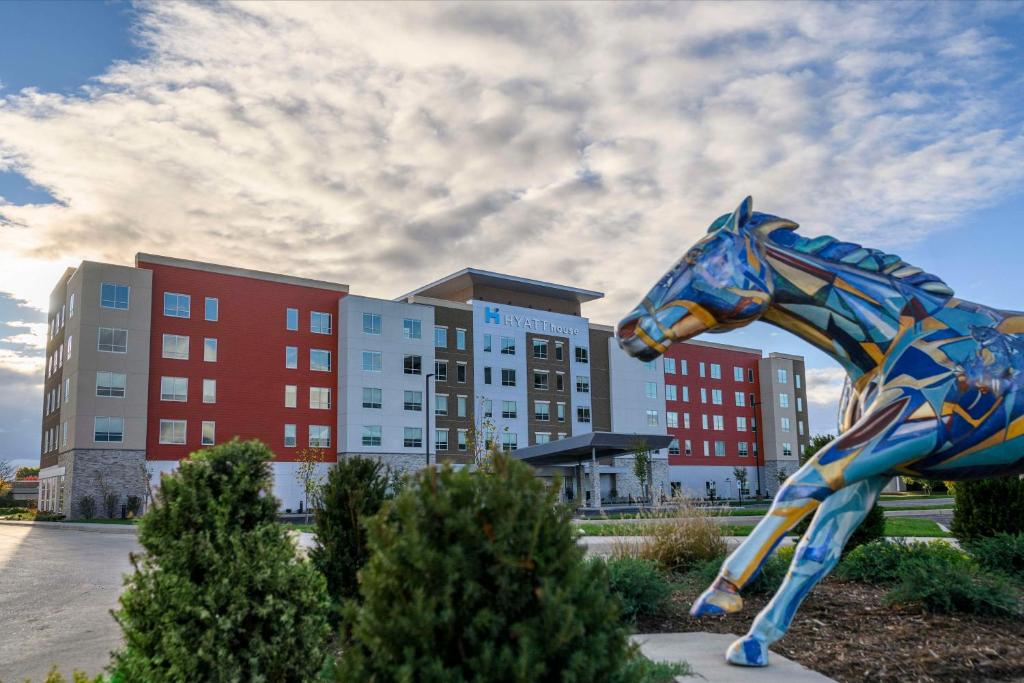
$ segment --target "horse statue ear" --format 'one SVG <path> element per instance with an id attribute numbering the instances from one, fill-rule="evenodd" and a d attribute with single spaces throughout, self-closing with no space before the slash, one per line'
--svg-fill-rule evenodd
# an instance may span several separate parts
<path id="1" fill-rule="evenodd" d="M 752 207 L 752 198 L 749 196 L 744 199 L 733 213 L 722 215 L 711 224 L 708 229 L 708 234 L 720 230 L 726 230 L 738 234 L 749 221 L 753 214 Z"/>

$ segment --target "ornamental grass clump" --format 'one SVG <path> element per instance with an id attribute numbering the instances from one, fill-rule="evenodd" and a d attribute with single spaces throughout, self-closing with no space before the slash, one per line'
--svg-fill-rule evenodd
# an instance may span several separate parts
<path id="1" fill-rule="evenodd" d="M 360 574 L 361 603 L 346 603 L 343 651 L 335 673 L 341 681 L 409 681 L 455 683 L 462 681 L 515 682 L 563 681 L 568 682 L 612 681 L 634 656 L 616 598 L 610 593 L 605 563 L 585 561 L 570 524 L 570 511 L 557 503 L 557 490 L 538 479 L 529 466 L 497 453 L 474 472 L 446 467 L 418 472 L 405 490 L 367 523 L 370 557 Z"/>
<path id="2" fill-rule="evenodd" d="M 617 557 L 633 556 L 654 561 L 665 571 L 683 574 L 709 561 L 726 555 L 727 546 L 722 527 L 706 509 L 681 501 L 675 507 L 663 509 L 649 514 L 638 520 L 635 525 L 623 525 L 625 535 L 630 533 L 627 529 L 631 526 L 647 534 L 641 538 L 619 542 L 613 548 L 613 555 Z M 642 530 L 637 527 L 641 524 L 645 525 Z"/>
<path id="3" fill-rule="evenodd" d="M 139 541 L 145 552 L 131 557 L 135 572 L 128 577 L 115 617 L 122 627 L 125 643 L 112 663 L 116 680 L 156 682 L 171 681 L 306 681 L 315 679 L 325 663 L 329 605 L 323 576 L 297 555 L 295 545 L 276 518 L 278 503 L 270 493 L 272 482 L 269 463 L 273 455 L 262 443 L 235 441 L 192 454 L 173 475 L 163 476 L 154 504 L 139 522 Z"/>

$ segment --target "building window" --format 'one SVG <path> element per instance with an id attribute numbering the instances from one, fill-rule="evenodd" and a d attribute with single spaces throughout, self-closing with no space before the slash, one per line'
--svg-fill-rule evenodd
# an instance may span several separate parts
<path id="1" fill-rule="evenodd" d="M 790 442 L 782 442 L 782 455 L 785 457 L 791 457 L 793 453 L 792 450 L 792 446 Z"/>
<path id="2" fill-rule="evenodd" d="M 437 451 L 449 451 L 448 434 L 448 429 L 437 429 L 435 432 L 435 442 Z"/>
<path id="3" fill-rule="evenodd" d="M 779 404 L 780 408 L 789 408 L 789 393 L 779 393 Z"/>
<path id="4" fill-rule="evenodd" d="M 550 436 L 551 436 L 549 432 L 537 432 L 535 435 L 535 444 L 538 445 L 548 443 L 551 441 Z"/>
<path id="5" fill-rule="evenodd" d="M 123 353 L 127 353 L 127 330 L 113 328 L 101 327 L 98 330 L 98 337 L 97 350 L 106 352 Z"/>
<path id="6" fill-rule="evenodd" d="M 380 335 L 382 328 L 381 316 L 379 314 L 367 313 L 362 313 L 362 319 L 363 333 L 370 335 Z"/>
<path id="7" fill-rule="evenodd" d="M 285 351 L 286 358 L 285 361 L 285 365 L 286 369 L 298 369 L 298 347 L 290 346 L 286 346 Z"/>
<path id="8" fill-rule="evenodd" d="M 446 382 L 448 378 L 448 362 L 446 361 L 435 360 L 435 381 L 440 382 Z"/>
<path id="9" fill-rule="evenodd" d="M 754 383 L 754 370 L 752 369 L 748 369 L 747 373 L 748 379 L 748 383 Z"/>
<path id="10" fill-rule="evenodd" d="M 483 352 L 492 352 L 492 334 L 483 334 Z"/>
<path id="11" fill-rule="evenodd" d="M 738 444 L 738 457 L 748 457 L 748 443 L 741 440 Z"/>
<path id="12" fill-rule="evenodd" d="M 70 399 L 70 386 L 71 378 L 64 378 L 64 402 L 67 403 Z"/>
<path id="13" fill-rule="evenodd" d="M 119 443 L 123 441 L 123 417 L 95 417 L 94 422 L 94 442 L 101 443 Z M 55 447 L 56 436 L 53 436 L 53 446 Z"/>
<path id="14" fill-rule="evenodd" d="M 414 411 L 418 412 L 422 411 L 422 407 L 423 395 L 422 391 L 416 391 L 404 390 L 404 396 L 403 409 L 407 411 Z"/>
<path id="15" fill-rule="evenodd" d="M 721 364 L 711 363 L 710 366 L 710 374 L 712 379 L 721 379 Z"/>
<path id="16" fill-rule="evenodd" d="M 678 413 L 673 411 L 666 411 L 666 423 L 667 427 L 674 428 L 678 428 Z"/>
<path id="17" fill-rule="evenodd" d="M 96 378 L 96 395 L 102 397 L 125 397 L 126 375 L 122 373 L 116 373 L 104 371 L 98 371 Z M 65 403 L 67 401 L 69 390 L 68 380 L 65 380 Z"/>
<path id="18" fill-rule="evenodd" d="M 448 395 L 439 394 L 435 396 L 435 416 L 443 417 L 448 416 L 449 404 Z"/>
<path id="19" fill-rule="evenodd" d="M 682 400 L 685 402 L 689 402 L 690 398 L 689 397 L 689 393 L 688 388 L 687 386 L 683 386 L 681 387 L 682 391 Z"/>
<path id="20" fill-rule="evenodd" d="M 690 413 L 684 411 L 683 416 L 683 425 L 685 429 L 689 429 L 691 424 L 690 417 Z"/>
<path id="21" fill-rule="evenodd" d="M 382 408 L 382 388 L 364 387 L 362 389 L 362 407 L 369 409 L 378 409 Z"/>
<path id="22" fill-rule="evenodd" d="M 101 284 L 101 307 L 105 308 L 121 310 L 128 310 L 129 306 L 129 286 L 105 282 Z M 74 315 L 74 298 L 72 294 L 71 315 Z"/>
<path id="23" fill-rule="evenodd" d="M 550 404 L 546 401 L 535 401 L 534 419 L 538 421 L 550 421 Z"/>
<path id="24" fill-rule="evenodd" d="M 308 446 L 311 448 L 329 448 L 331 445 L 331 430 L 330 426 L 322 425 L 310 425 L 308 429 Z"/>
<path id="25" fill-rule="evenodd" d="M 702 428 L 705 430 L 709 429 L 708 415 L 706 414 L 702 414 L 701 416 Z"/>
<path id="26" fill-rule="evenodd" d="M 422 323 L 419 319 L 403 319 L 403 339 L 422 339 Z"/>
<path id="27" fill-rule="evenodd" d="M 674 385 L 666 385 L 665 388 L 666 397 L 666 401 L 677 401 L 677 387 Z"/>
<path id="28" fill-rule="evenodd" d="M 184 420 L 160 420 L 159 425 L 159 443 L 164 444 L 186 444 L 186 434 L 187 422 Z"/>
<path id="29" fill-rule="evenodd" d="M 488 367 L 484 367 L 484 372 L 483 370 L 484 378 L 484 383 L 488 385 L 492 383 L 492 368 Z"/>
<path id="30" fill-rule="evenodd" d="M 284 385 L 285 393 L 284 404 L 286 408 L 297 408 L 297 385 Z"/>
<path id="31" fill-rule="evenodd" d="M 204 338 L 204 362 L 216 362 L 217 358 L 218 342 L 216 338 Z"/>
<path id="32" fill-rule="evenodd" d="M 67 446 L 68 440 L 69 429 L 67 420 L 62 423 L 61 436 L 61 446 L 62 448 Z"/>
<path id="33" fill-rule="evenodd" d="M 162 338 L 162 354 L 163 358 L 188 360 L 189 356 L 189 337 L 180 335 L 164 334 Z"/>
<path id="34" fill-rule="evenodd" d="M 564 360 L 564 344 L 561 342 L 555 342 L 555 359 L 559 361 Z"/>
<path id="35" fill-rule="evenodd" d="M 724 457 L 726 454 L 726 449 L 725 442 L 717 439 L 714 443 L 714 453 L 716 457 Z"/>
<path id="36" fill-rule="evenodd" d="M 738 391 L 734 393 L 735 406 L 740 407 L 745 407 L 745 395 L 743 391 Z"/>
<path id="37" fill-rule="evenodd" d="M 649 381 L 645 383 L 645 397 L 652 399 L 657 399 L 658 396 L 657 391 L 657 383 Z"/>
<path id="38" fill-rule="evenodd" d="M 788 373 L 786 369 L 782 368 L 777 368 L 777 379 L 779 384 L 787 384 L 788 380 Z"/>
<path id="39" fill-rule="evenodd" d="M 785 432 L 791 432 L 791 426 L 790 419 L 786 417 L 782 417 L 780 420 L 780 431 Z"/>
<path id="40" fill-rule="evenodd" d="M 468 398 L 464 395 L 459 395 L 457 398 L 457 417 L 467 417 L 468 403 Z M 486 400 L 485 403 L 486 410 L 485 417 L 491 417 L 490 405 L 491 406 L 490 400 Z"/>
<path id="41" fill-rule="evenodd" d="M 457 429 L 457 446 L 459 451 L 466 451 L 468 448 L 468 434 L 466 429 Z"/>
<path id="42" fill-rule="evenodd" d="M 710 457 L 710 442 L 707 440 L 703 440 L 703 453 L 704 457 Z"/>
<path id="43" fill-rule="evenodd" d="M 556 404 L 556 418 L 558 422 L 566 422 L 566 404 L 560 402 Z"/>
<path id="44" fill-rule="evenodd" d="M 798 396 L 796 399 L 796 408 L 797 412 L 803 412 L 803 407 L 802 398 Z"/>
<path id="45" fill-rule="evenodd" d="M 457 383 L 466 383 L 468 374 L 467 364 L 464 362 L 457 362 Z"/>
<path id="46" fill-rule="evenodd" d="M 286 330 L 291 331 L 297 331 L 298 327 L 299 313 L 297 308 L 286 308 Z"/>
<path id="47" fill-rule="evenodd" d="M 75 313 L 76 303 L 76 293 L 72 292 L 69 298 L 69 309 L 68 307 L 69 312 L 68 317 L 73 317 Z"/>
<path id="48" fill-rule="evenodd" d="M 736 416 L 736 430 L 744 433 L 747 429 L 747 418 L 742 416 Z"/>
<path id="49" fill-rule="evenodd" d="M 369 372 L 382 372 L 382 356 L 380 351 L 362 351 L 362 370 Z"/>
<path id="50" fill-rule="evenodd" d="M 292 448 L 297 446 L 297 430 L 295 424 L 284 424 L 284 446 L 287 447 Z"/>
<path id="51" fill-rule="evenodd" d="M 591 423 L 591 412 L 590 407 L 582 406 L 577 408 L 577 422 L 582 423 Z"/>
<path id="52" fill-rule="evenodd" d="M 669 455 L 679 455 L 680 451 L 680 447 L 678 439 L 673 438 L 669 445 L 668 451 Z"/>
<path id="53" fill-rule="evenodd" d="M 517 434 L 506 432 L 502 434 L 502 448 L 504 452 L 510 452 L 517 449 Z"/>
<path id="54" fill-rule="evenodd" d="M 310 387 L 309 405 L 310 409 L 330 409 L 331 405 L 331 389 L 326 387 Z"/>
<path id="55" fill-rule="evenodd" d="M 724 431 L 724 417 L 720 415 L 713 415 L 712 418 L 713 429 L 716 431 Z"/>
<path id="56" fill-rule="evenodd" d="M 664 372 L 667 374 L 676 374 L 676 363 L 675 359 L 666 357 L 663 359 L 664 363 Z M 677 446 L 677 452 L 678 450 L 678 444 Z"/>
<path id="57" fill-rule="evenodd" d="M 556 372 L 556 391 L 565 391 L 565 377 L 564 373 L 560 372 Z"/>
<path id="58" fill-rule="evenodd" d="M 310 349 L 310 370 L 314 371 L 331 372 L 331 352 L 326 350 L 316 349 Z"/>
<path id="59" fill-rule="evenodd" d="M 447 348 L 447 327 L 441 326 L 435 326 L 434 335 L 434 344 L 436 348 Z"/>
<path id="60" fill-rule="evenodd" d="M 646 410 L 646 420 L 647 426 L 658 426 L 658 410 Z"/>
<path id="61" fill-rule="evenodd" d="M 734 381 L 742 382 L 744 378 L 743 368 L 736 366 L 734 369 Z"/>
<path id="62" fill-rule="evenodd" d="M 502 403 L 502 418 L 507 419 L 513 419 L 517 417 L 517 406 L 515 401 L 503 400 Z"/>
<path id="63" fill-rule="evenodd" d="M 184 294 L 164 292 L 163 311 L 165 316 L 169 317 L 190 318 L 190 295 Z"/>
<path id="64" fill-rule="evenodd" d="M 723 405 L 723 394 L 721 389 L 712 389 L 711 394 L 712 404 L 717 405 Z"/>
<path id="65" fill-rule="evenodd" d="M 805 432 L 804 423 L 801 419 L 799 422 L 798 420 L 798 432 L 799 436 L 804 436 L 804 430 Z"/>
<path id="66" fill-rule="evenodd" d="M 701 387 L 700 390 L 700 401 L 703 405 L 707 403 L 707 392 L 706 388 Z"/>
<path id="67" fill-rule="evenodd" d="M 577 363 L 589 363 L 589 353 L 587 347 L 581 347 L 577 346 L 575 349 L 575 359 Z"/>
<path id="68" fill-rule="evenodd" d="M 422 359 L 420 355 L 405 354 L 403 361 L 404 374 L 414 375 L 418 375 L 422 374 Z"/>
<path id="69" fill-rule="evenodd" d="M 332 314 L 324 312 L 311 311 L 310 316 L 310 332 L 317 334 L 332 334 Z"/>
<path id="70" fill-rule="evenodd" d="M 403 446 L 407 448 L 423 448 L 422 437 L 422 428 L 416 427 L 405 427 L 403 437 Z"/>
<path id="71" fill-rule="evenodd" d="M 703 378 L 704 377 L 706 376 L 706 367 L 704 362 L 699 362 L 699 376 Z"/>
<path id="72" fill-rule="evenodd" d="M 801 376 L 798 374 L 794 374 L 794 385 L 797 390 L 801 389 Z"/>
<path id="73" fill-rule="evenodd" d="M 500 353 L 507 355 L 514 355 L 516 351 L 515 341 L 513 337 L 500 336 Z"/>
<path id="74" fill-rule="evenodd" d="M 219 318 L 219 299 L 211 297 L 206 297 L 204 302 L 205 316 L 205 320 L 216 322 Z"/>
<path id="75" fill-rule="evenodd" d="M 684 441 L 684 456 L 692 456 L 692 441 L 688 439 Z"/>
<path id="76" fill-rule="evenodd" d="M 536 359 L 548 359 L 548 340 L 534 339 L 532 344 L 533 350 L 533 357 Z"/>
<path id="77" fill-rule="evenodd" d="M 381 446 L 382 442 L 382 427 L 379 425 L 368 425 L 362 427 L 361 444 L 366 447 L 374 447 Z"/>
<path id="78" fill-rule="evenodd" d="M 215 422 L 211 421 L 202 421 L 201 426 L 201 445 L 213 445 L 215 442 Z"/>
<path id="79" fill-rule="evenodd" d="M 203 379 L 203 403 L 216 403 L 216 399 L 217 379 Z"/>
<path id="80" fill-rule="evenodd" d="M 516 373 L 515 369 L 510 369 L 504 368 L 501 370 L 502 380 L 502 386 L 516 386 Z"/>
<path id="81" fill-rule="evenodd" d="M 549 390 L 549 373 L 546 371 L 534 371 L 533 376 L 533 385 L 535 389 L 544 390 Z"/>
<path id="82" fill-rule="evenodd" d="M 161 392 L 160 397 L 162 401 L 187 402 L 187 397 L 188 379 L 183 377 L 161 377 Z"/>

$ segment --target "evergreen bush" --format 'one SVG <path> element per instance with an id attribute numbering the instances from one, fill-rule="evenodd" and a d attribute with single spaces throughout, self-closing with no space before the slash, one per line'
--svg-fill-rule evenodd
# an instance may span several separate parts
<path id="1" fill-rule="evenodd" d="M 639 616 L 647 616 L 657 614 L 672 590 L 670 585 L 662 574 L 655 562 L 631 557 L 609 559 L 607 565 L 611 592 L 617 596 L 621 602 L 623 617 L 632 623 Z"/>
<path id="2" fill-rule="evenodd" d="M 1001 533 L 991 537 L 982 537 L 970 543 L 967 549 L 971 555 L 982 568 L 992 571 L 1002 573 L 1024 586 L 1024 533 L 1012 534 Z"/>
<path id="3" fill-rule="evenodd" d="M 970 562 L 943 563 L 934 561 L 934 558 L 916 557 L 905 560 L 899 568 L 899 583 L 885 597 L 886 604 L 920 606 L 925 612 L 940 614 L 965 613 L 983 615 L 1012 617 L 1020 614 L 1019 594 L 1005 576 L 983 571 Z"/>
<path id="4" fill-rule="evenodd" d="M 297 557 L 295 545 L 276 519 L 277 501 L 270 495 L 272 479 L 268 463 L 274 455 L 261 443 L 235 441 L 192 454 L 173 475 L 164 475 L 153 506 L 139 522 L 139 541 L 146 553 L 131 557 L 135 572 L 128 577 L 115 617 L 123 629 L 125 645 L 114 657 L 114 671 L 124 681 L 307 681 L 317 676 L 324 662 L 329 603 L 323 578 L 312 566 Z"/>
<path id="5" fill-rule="evenodd" d="M 431 468 L 416 475 L 406 490 L 367 523 L 370 558 L 360 574 L 361 605 L 346 603 L 346 640 L 336 674 L 343 681 L 406 681 L 456 683 L 461 681 L 578 683 L 615 680 L 636 652 L 627 640 L 627 628 L 620 620 L 618 601 L 610 594 L 605 563 L 585 561 L 570 524 L 570 511 L 557 503 L 558 491 L 539 480 L 529 466 L 497 453 L 475 471 Z"/>
<path id="6" fill-rule="evenodd" d="M 96 517 L 96 500 L 91 496 L 82 496 L 78 501 L 78 506 L 79 516 L 83 519 L 90 520 Z"/>
<path id="7" fill-rule="evenodd" d="M 951 531 L 961 542 L 969 542 L 978 538 L 992 536 L 1001 533 L 1016 534 L 1024 532 L 1024 479 L 1015 476 L 1000 478 L 959 482 L 954 488 L 954 514 Z"/>
<path id="8" fill-rule="evenodd" d="M 875 585 L 884 585 L 896 583 L 900 580 L 903 565 L 909 562 L 919 562 L 932 567 L 940 573 L 950 567 L 969 566 L 971 562 L 969 557 L 960 550 L 945 542 L 920 542 L 906 543 L 902 541 L 889 541 L 885 539 L 862 545 L 845 556 L 835 570 L 836 578 Z"/>
<path id="9" fill-rule="evenodd" d="M 358 572 L 367 560 L 365 521 L 377 513 L 386 499 L 390 480 L 388 471 L 379 460 L 357 457 L 346 457 L 339 460 L 316 495 L 315 532 L 315 545 L 310 551 L 310 559 L 326 579 L 329 594 L 336 604 L 358 595 Z"/>

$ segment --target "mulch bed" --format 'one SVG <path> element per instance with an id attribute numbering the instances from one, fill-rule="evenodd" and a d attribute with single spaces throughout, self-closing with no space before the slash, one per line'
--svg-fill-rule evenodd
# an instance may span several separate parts
<path id="1" fill-rule="evenodd" d="M 927 615 L 917 610 L 883 606 L 884 588 L 826 578 L 804 602 L 787 634 L 770 649 L 842 683 L 878 682 L 1024 681 L 1024 619 L 993 618 L 968 615 Z M 700 631 L 743 634 L 770 596 L 747 596 L 742 614 L 692 619 L 686 612 L 704 586 L 684 585 L 675 593 L 663 616 L 641 619 L 636 630 L 641 633 Z"/>

